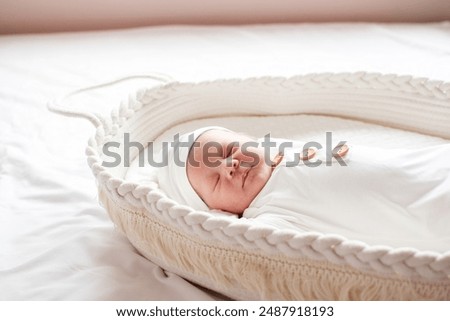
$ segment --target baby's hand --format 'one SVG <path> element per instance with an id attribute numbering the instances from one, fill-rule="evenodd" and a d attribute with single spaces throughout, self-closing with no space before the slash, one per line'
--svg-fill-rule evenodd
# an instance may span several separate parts
<path id="1" fill-rule="evenodd" d="M 344 144 L 345 145 L 340 145 L 336 146 L 333 150 L 333 154 L 336 156 L 340 157 L 344 157 L 347 153 L 349 150 L 349 149 L 348 145 Z"/>
<path id="2" fill-rule="evenodd" d="M 316 149 L 310 148 L 303 150 L 300 155 L 300 158 L 302 161 L 309 160 L 314 157 L 316 153 Z"/>
<path id="3" fill-rule="evenodd" d="M 339 145 L 335 147 L 332 151 L 333 156 L 342 158 L 343 157 L 347 154 L 349 150 L 349 146 L 345 144 L 341 145 Z M 315 148 L 309 148 L 303 150 L 300 155 L 300 158 L 302 161 L 306 161 L 311 159 L 316 155 L 317 151 Z"/>

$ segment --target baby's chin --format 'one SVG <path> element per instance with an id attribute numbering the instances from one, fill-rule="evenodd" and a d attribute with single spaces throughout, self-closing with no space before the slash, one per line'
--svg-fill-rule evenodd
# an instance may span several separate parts
<path id="1" fill-rule="evenodd" d="M 248 181 L 244 187 L 244 194 L 248 196 L 246 198 L 247 200 L 247 208 L 253 201 L 258 195 L 267 183 L 271 176 L 272 172 L 272 168 L 268 166 L 261 166 L 259 169 L 255 168 L 255 171 Z"/>
<path id="2" fill-rule="evenodd" d="M 227 202 L 224 202 L 225 204 L 221 210 L 235 214 L 240 216 L 250 205 L 256 197 L 258 195 L 259 191 L 243 191 L 245 192 L 241 194 L 238 199 L 228 199 Z"/>

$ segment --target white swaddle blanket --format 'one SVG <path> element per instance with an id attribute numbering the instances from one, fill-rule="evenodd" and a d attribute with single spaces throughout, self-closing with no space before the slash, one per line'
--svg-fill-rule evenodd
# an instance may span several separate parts
<path id="1" fill-rule="evenodd" d="M 359 240 L 372 245 L 384 245 L 396 247 L 414 247 L 418 249 L 442 252 L 448 251 L 450 247 L 450 144 L 418 149 L 385 149 L 359 145 L 350 145 L 350 150 L 344 158 L 347 166 L 343 166 L 335 161 L 329 166 L 325 165 L 325 150 L 321 148 L 311 162 L 321 159 L 324 163 L 316 167 L 306 166 L 303 162 L 296 166 L 288 166 L 293 161 L 294 153 L 298 153 L 304 143 L 295 142 L 293 148 L 284 150 L 284 159 L 274 170 L 270 179 L 243 214 L 243 218 L 269 224 L 281 228 L 291 228 L 304 231 L 316 231 L 326 233 L 339 234 L 350 239 Z"/>

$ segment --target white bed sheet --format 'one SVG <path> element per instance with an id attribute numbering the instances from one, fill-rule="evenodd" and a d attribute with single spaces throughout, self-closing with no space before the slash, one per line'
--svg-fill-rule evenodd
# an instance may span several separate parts
<path id="1" fill-rule="evenodd" d="M 98 32 L 0 36 L 0 300 L 216 300 L 222 297 L 194 285 L 144 259 L 113 226 L 106 213 L 98 204 L 96 186 L 83 154 L 87 140 L 93 133 L 93 127 L 83 120 L 71 119 L 48 113 L 46 103 L 49 99 L 74 89 L 130 75 L 160 72 L 168 74 L 180 81 L 196 81 L 223 78 L 266 76 L 287 76 L 315 72 L 349 72 L 362 71 L 403 74 L 450 81 L 450 22 L 429 24 L 314 24 L 213 27 L 172 26 Z M 128 91 L 143 85 L 132 82 L 126 85 L 117 86 L 90 96 L 91 104 L 82 107 L 105 111 Z"/>

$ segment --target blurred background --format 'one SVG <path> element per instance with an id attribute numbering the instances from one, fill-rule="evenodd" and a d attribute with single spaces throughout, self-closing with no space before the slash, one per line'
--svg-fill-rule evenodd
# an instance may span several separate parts
<path id="1" fill-rule="evenodd" d="M 450 20 L 450 0 L 284 0 L 229 0 L 225 1 L 211 0 L 81 0 L 74 1 L 53 0 L 0 0 L 0 34 L 30 33 L 111 29 L 144 26 L 174 24 L 245 24 L 268 23 L 319 22 L 432 22 Z"/>

